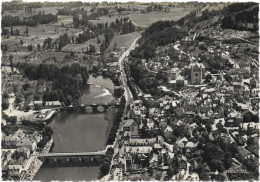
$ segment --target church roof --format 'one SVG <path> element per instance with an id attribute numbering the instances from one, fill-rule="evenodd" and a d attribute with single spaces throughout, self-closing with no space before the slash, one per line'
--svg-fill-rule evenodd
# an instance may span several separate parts
<path id="1" fill-rule="evenodd" d="M 205 68 L 205 67 L 202 63 L 194 62 L 195 63 L 191 63 L 188 68 L 194 68 L 192 69 L 201 68 Z"/>

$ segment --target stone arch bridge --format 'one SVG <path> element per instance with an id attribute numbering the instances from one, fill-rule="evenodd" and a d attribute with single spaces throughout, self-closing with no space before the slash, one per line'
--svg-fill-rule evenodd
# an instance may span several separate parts
<path id="1" fill-rule="evenodd" d="M 65 165 L 73 165 L 77 164 L 88 165 L 100 165 L 102 161 L 102 160 L 105 156 L 106 152 L 106 150 L 102 150 L 104 151 L 92 152 L 88 152 L 70 153 L 56 153 L 38 154 L 32 154 L 38 157 L 38 159 L 39 159 L 47 165 L 58 165 L 56 166 Z"/>
<path id="2" fill-rule="evenodd" d="M 74 106 L 69 106 L 56 108 L 54 109 L 61 111 L 76 112 L 91 113 L 89 114 L 98 113 L 104 113 L 110 108 L 112 108 L 119 107 L 119 103 L 105 103 L 97 104 L 93 103 L 93 104 L 82 105 Z"/>

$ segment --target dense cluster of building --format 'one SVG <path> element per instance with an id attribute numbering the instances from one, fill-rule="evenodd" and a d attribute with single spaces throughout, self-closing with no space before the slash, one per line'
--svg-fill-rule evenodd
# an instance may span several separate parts
<path id="1" fill-rule="evenodd" d="M 14 180 L 32 180 L 34 176 L 42 164 L 42 163 L 36 156 L 32 155 L 37 149 L 37 143 L 42 139 L 42 135 L 36 131 L 29 134 L 19 128 L 15 133 L 8 136 L 3 133 L 2 136 L 2 154 L 1 158 L 2 164 L 2 174 L 3 179 Z"/>
<path id="2" fill-rule="evenodd" d="M 151 72 L 156 74 L 161 68 L 168 79 L 168 84 L 160 86 L 165 95 L 156 101 L 151 95 L 147 98 L 147 94 L 140 92 L 137 99 L 132 100 L 129 110 L 120 135 L 119 147 L 112 166 L 113 171 L 123 171 L 124 174 L 129 174 L 143 173 L 152 168 L 163 172 L 168 171 L 172 162 L 177 168 L 177 172 L 169 178 L 172 180 L 199 180 L 200 174 L 196 173 L 198 166 L 196 159 L 193 154 L 197 149 L 201 133 L 193 132 L 201 129 L 206 131 L 210 141 L 214 142 L 221 138 L 227 145 L 233 143 L 238 146 L 238 150 L 237 159 L 233 158 L 231 169 L 236 168 L 235 161 L 241 167 L 245 160 L 250 161 L 254 171 L 258 171 L 258 157 L 259 125 L 258 120 L 259 100 L 258 63 L 252 60 L 246 67 L 240 68 L 239 64 L 227 53 L 223 52 L 222 56 L 225 67 L 217 72 L 211 72 L 203 63 L 199 63 L 194 57 L 190 56 L 190 63 L 187 67 L 189 77 L 183 78 L 182 73 L 185 69 L 179 68 L 175 65 L 169 66 L 170 56 L 162 57 L 156 61 L 151 59 L 146 64 L 146 60 L 141 60 L 143 65 Z M 208 168 L 204 170 L 210 175 L 219 173 L 217 171 L 212 171 Z M 116 179 L 122 179 L 122 172 L 120 172 L 120 178 L 118 178 L 118 173 L 110 175 Z M 148 101 L 157 102 L 156 106 L 147 104 Z M 184 134 L 176 134 L 178 127 Z M 173 85 L 179 85 L 179 91 L 175 90 Z M 197 117 L 200 122 L 195 122 Z"/>

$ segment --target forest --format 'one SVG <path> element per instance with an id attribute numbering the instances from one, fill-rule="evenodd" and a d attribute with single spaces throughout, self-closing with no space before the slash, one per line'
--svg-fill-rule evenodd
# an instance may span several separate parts
<path id="1" fill-rule="evenodd" d="M 259 5 L 256 3 L 251 2 L 249 3 L 235 3 L 231 4 L 225 9 L 224 14 L 225 15 L 222 21 L 222 28 L 232 29 L 243 30 L 250 30 L 257 31 L 258 29 L 258 17 Z M 253 26 L 251 27 L 246 26 L 247 23 L 253 23 Z"/>
<path id="2" fill-rule="evenodd" d="M 142 33 L 142 37 L 139 42 L 139 47 L 138 47 L 133 51 L 132 51 L 130 55 L 135 58 L 143 58 L 148 59 L 154 57 L 154 54 L 157 46 L 163 46 L 170 43 L 174 43 L 179 40 L 180 40 L 188 34 L 187 30 L 184 29 L 186 28 L 177 27 L 177 25 L 175 21 L 159 21 L 155 23 L 154 23 L 149 27 L 146 29 L 144 33 Z"/>
<path id="3" fill-rule="evenodd" d="M 88 72 L 86 67 L 83 67 L 76 63 L 69 66 L 67 65 L 60 68 L 53 64 L 42 64 L 38 65 L 30 64 L 25 64 L 24 74 L 31 80 L 37 80 L 42 79 L 52 81 L 52 88 L 47 88 L 43 94 L 43 98 L 42 98 L 44 102 L 49 101 L 58 100 L 66 105 L 70 105 L 73 101 L 77 101 L 80 96 L 82 89 L 87 86 L 87 83 L 89 76 Z"/>

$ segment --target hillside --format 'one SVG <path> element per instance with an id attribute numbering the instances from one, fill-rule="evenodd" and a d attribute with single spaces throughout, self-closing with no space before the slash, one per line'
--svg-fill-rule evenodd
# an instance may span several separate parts
<path id="1" fill-rule="evenodd" d="M 249 3 L 235 3 L 228 5 L 225 11 L 225 15 L 222 21 L 222 28 L 234 29 L 241 30 L 250 30 L 257 31 L 259 26 L 258 23 L 259 19 L 258 14 L 259 9 L 259 5 L 260 4 L 251 2 Z"/>

